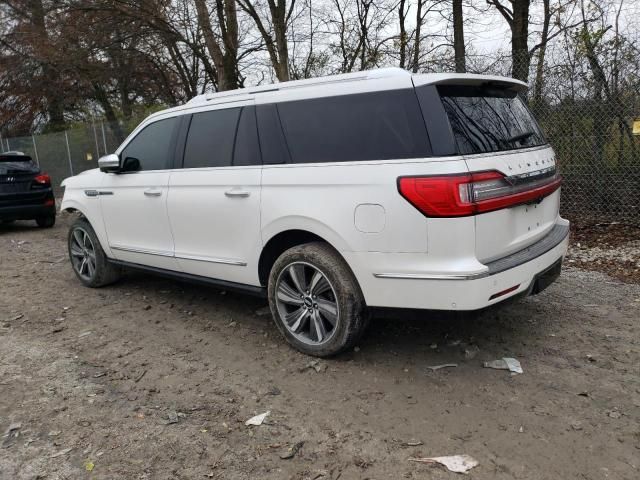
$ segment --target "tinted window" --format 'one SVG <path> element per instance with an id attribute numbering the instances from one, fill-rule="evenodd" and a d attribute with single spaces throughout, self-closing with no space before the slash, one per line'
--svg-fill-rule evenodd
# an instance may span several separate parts
<path id="1" fill-rule="evenodd" d="M 232 162 L 234 139 L 240 113 L 240 108 L 233 108 L 193 114 L 187 137 L 184 156 L 184 168 L 231 166 Z"/>
<path id="2" fill-rule="evenodd" d="M 420 109 L 413 89 L 311 99 L 300 101 L 279 103 L 277 107 L 293 163 L 357 161 L 369 160 L 411 158 L 428 156 L 430 152 L 426 130 Z"/>
<path id="3" fill-rule="evenodd" d="M 30 156 L 24 155 L 0 154 L 0 175 L 9 175 L 14 173 L 37 172 L 39 168 L 36 163 L 32 160 Z"/>
<path id="4" fill-rule="evenodd" d="M 156 170 L 168 168 L 173 157 L 173 138 L 176 127 L 178 123 L 178 118 L 174 117 L 152 123 L 146 127 L 139 133 L 133 139 L 124 149 L 121 154 L 121 158 L 124 160 L 129 157 L 137 159 L 140 163 L 140 170 Z"/>
<path id="5" fill-rule="evenodd" d="M 278 112 L 275 104 L 266 104 L 256 106 L 256 113 L 258 128 L 260 146 L 262 158 L 264 164 L 271 164 L 288 163 L 290 158 L 279 119 Z"/>
<path id="6" fill-rule="evenodd" d="M 453 133 L 459 153 L 464 154 L 480 153 L 515 149 L 546 144 L 545 139 L 536 121 L 526 105 L 513 91 L 495 88 L 463 87 L 438 87 Z"/>
<path id="7" fill-rule="evenodd" d="M 233 165 L 258 165 L 261 163 L 260 158 L 260 152 L 258 143 L 255 111 L 255 107 L 244 107 L 241 113 L 237 131 L 233 159 Z"/>

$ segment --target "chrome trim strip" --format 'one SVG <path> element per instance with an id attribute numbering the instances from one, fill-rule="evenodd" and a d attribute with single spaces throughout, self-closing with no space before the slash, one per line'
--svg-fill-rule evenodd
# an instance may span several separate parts
<path id="1" fill-rule="evenodd" d="M 175 254 L 171 252 L 128 247 L 120 245 L 109 245 L 111 249 L 121 251 L 167 257 L 173 257 L 177 259 L 193 260 L 206 262 L 239 266 L 247 266 L 246 262 L 239 260 L 191 255 L 187 254 Z"/>
<path id="2" fill-rule="evenodd" d="M 523 153 L 527 153 L 539 150 L 552 149 L 551 145 L 548 143 L 544 143 L 546 144 L 536 146 L 497 151 L 493 152 L 488 152 L 469 154 L 464 155 L 464 159 L 472 159 L 486 157 L 504 155 L 511 155 Z"/>
<path id="3" fill-rule="evenodd" d="M 96 197 L 102 195 L 113 195 L 113 191 L 107 191 L 89 190 L 84 190 L 85 195 L 88 197 Z"/>
<path id="4" fill-rule="evenodd" d="M 468 274 L 428 274 L 396 273 L 373 273 L 374 277 L 379 278 L 426 280 L 469 280 L 483 278 L 489 275 L 488 271 L 484 272 L 480 272 Z"/>
<path id="5" fill-rule="evenodd" d="M 147 249 L 135 248 L 131 247 L 127 247 L 119 245 L 111 245 L 110 243 L 109 247 L 114 250 L 136 253 L 146 254 L 167 257 L 174 257 L 173 252 L 151 250 Z"/>
<path id="6" fill-rule="evenodd" d="M 210 257 L 200 256 L 185 254 L 176 254 L 174 258 L 181 259 L 192 260 L 213 263 L 233 265 L 240 266 L 247 266 L 246 262 L 239 260 L 229 259 Z"/>

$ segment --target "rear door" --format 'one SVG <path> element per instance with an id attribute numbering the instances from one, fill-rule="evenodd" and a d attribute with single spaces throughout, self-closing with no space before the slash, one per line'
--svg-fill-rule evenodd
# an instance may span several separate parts
<path id="1" fill-rule="evenodd" d="M 175 256 L 182 270 L 186 273 L 240 283 L 258 285 L 257 264 L 261 249 L 260 230 L 261 161 L 257 137 L 255 109 L 250 103 L 240 106 L 236 103 L 233 107 L 225 106 L 218 109 L 194 113 L 191 117 L 185 142 L 183 168 L 172 171 L 169 183 L 168 211 L 175 244 Z"/>
<path id="2" fill-rule="evenodd" d="M 544 186 L 557 179 L 554 152 L 547 142 L 532 114 L 524 102 L 517 94 L 517 85 L 508 86 L 467 85 L 463 86 L 441 85 L 437 89 L 449 121 L 458 153 L 462 154 L 471 173 L 484 172 L 483 194 L 490 195 L 503 189 L 505 193 L 530 191 Z M 476 256 L 482 262 L 490 261 L 517 251 L 539 240 L 552 229 L 558 218 L 559 206 L 559 189 L 552 193 L 521 204 L 479 214 L 475 217 L 476 235 Z"/>

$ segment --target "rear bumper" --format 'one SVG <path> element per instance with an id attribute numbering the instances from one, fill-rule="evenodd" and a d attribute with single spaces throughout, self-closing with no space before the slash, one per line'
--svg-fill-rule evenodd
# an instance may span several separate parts
<path id="1" fill-rule="evenodd" d="M 368 263 L 361 255 L 345 254 L 345 257 L 354 270 L 368 305 L 374 307 L 449 310 L 478 310 L 516 296 L 538 293 L 556 279 L 559 273 L 562 259 L 566 252 L 569 239 L 569 222 L 560 218 L 553 230 L 539 241 L 523 250 L 485 265 L 482 271 L 471 272 L 467 271 L 453 272 L 440 276 L 428 274 L 413 273 L 405 275 L 378 274 L 370 268 L 376 268 L 376 259 L 369 256 Z"/>
<path id="2" fill-rule="evenodd" d="M 27 202 L 20 200 L 10 201 L 12 200 L 4 198 L 0 203 L 0 220 L 8 221 L 9 220 L 31 220 L 40 217 L 44 217 L 56 214 L 55 200 L 52 193 L 51 193 L 35 200 L 30 198 Z"/>

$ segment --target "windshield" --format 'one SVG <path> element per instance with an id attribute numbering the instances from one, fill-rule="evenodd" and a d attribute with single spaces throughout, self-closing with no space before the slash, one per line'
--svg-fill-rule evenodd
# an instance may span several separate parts
<path id="1" fill-rule="evenodd" d="M 438 90 L 453 132 L 459 154 L 469 154 L 502 151 L 544 145 L 546 141 L 537 123 L 528 107 L 514 91 L 503 89 L 487 87 L 452 86 L 439 86 Z"/>

